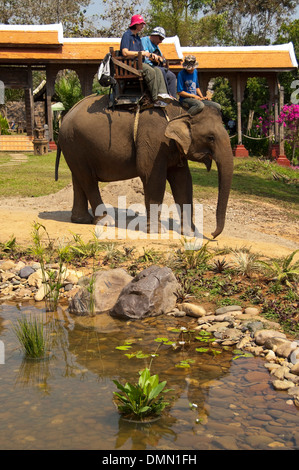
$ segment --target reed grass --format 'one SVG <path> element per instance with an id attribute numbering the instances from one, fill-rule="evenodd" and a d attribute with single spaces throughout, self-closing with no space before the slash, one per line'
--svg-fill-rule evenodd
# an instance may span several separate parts
<path id="1" fill-rule="evenodd" d="M 16 324 L 13 328 L 16 335 L 24 352 L 26 357 L 35 358 L 40 358 L 44 356 L 48 350 L 49 344 L 48 337 L 41 319 L 29 317 L 29 319 L 25 316 L 18 319 Z"/>

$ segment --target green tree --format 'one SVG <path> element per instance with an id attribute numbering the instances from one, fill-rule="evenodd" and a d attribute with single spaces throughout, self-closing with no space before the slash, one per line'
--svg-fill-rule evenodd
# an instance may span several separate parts
<path id="1" fill-rule="evenodd" d="M 210 11 L 216 14 L 222 14 L 226 13 L 227 25 L 227 44 L 232 45 L 262 45 L 269 44 L 271 40 L 275 35 L 279 27 L 294 11 L 299 2 L 298 0 L 252 0 L 249 2 L 245 2 L 238 0 L 214 0 L 210 6 Z"/>
<path id="2" fill-rule="evenodd" d="M 78 25 L 78 20 L 85 16 L 86 10 L 83 9 L 89 5 L 91 0 L 44 0 L 41 2 L 37 2 L 34 0 L 0 0 L 0 22 L 6 24 L 45 24 L 62 23 L 65 33 L 73 30 L 74 25 Z"/>
<path id="3" fill-rule="evenodd" d="M 55 85 L 55 92 L 59 99 L 63 104 L 66 112 L 74 106 L 77 102 L 83 98 L 80 82 L 75 72 L 66 70 L 57 81 Z"/>
<path id="4" fill-rule="evenodd" d="M 222 109 L 222 113 L 224 122 L 227 122 L 231 118 L 236 121 L 237 117 L 236 103 L 234 101 L 232 89 L 228 79 L 221 77 L 216 77 L 213 81 L 213 88 L 214 92 L 213 96 L 213 100 L 221 105 Z"/>
<path id="5" fill-rule="evenodd" d="M 291 42 L 293 43 L 296 57 L 299 63 L 299 18 L 289 23 L 284 22 L 281 26 L 277 33 L 275 44 L 281 44 Z M 290 102 L 291 95 L 293 92 L 292 84 L 299 79 L 299 73 L 298 69 L 288 73 L 284 73 L 279 75 L 279 80 L 285 91 L 285 103 Z M 295 87 L 298 88 L 298 86 Z"/>
<path id="6" fill-rule="evenodd" d="M 164 27 L 168 36 L 172 36 L 176 35 L 179 36 L 181 45 L 186 46 L 192 45 L 196 40 L 193 33 L 199 19 L 199 15 L 205 6 L 210 3 L 210 0 L 150 0 L 149 18 L 149 28 L 159 25 Z"/>
<path id="7" fill-rule="evenodd" d="M 133 1 L 125 0 L 124 1 L 118 0 L 103 0 L 103 4 L 105 5 L 105 9 L 104 14 L 100 15 L 100 20 L 104 21 L 109 26 L 102 26 L 98 31 L 99 35 L 106 37 L 121 37 L 124 32 L 128 29 L 130 22 L 131 17 L 135 14 L 142 14 L 147 22 L 146 14 L 142 12 L 140 4 L 140 0 L 131 0 Z"/>

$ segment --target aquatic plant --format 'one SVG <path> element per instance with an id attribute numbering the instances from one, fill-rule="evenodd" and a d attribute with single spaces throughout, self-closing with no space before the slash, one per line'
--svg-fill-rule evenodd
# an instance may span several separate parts
<path id="1" fill-rule="evenodd" d="M 202 342 L 207 344 L 205 345 L 209 347 L 204 347 L 202 346 L 195 349 L 196 352 L 203 353 L 210 353 L 215 356 L 216 355 L 221 354 L 222 350 L 216 349 L 218 348 L 211 347 L 211 343 L 215 342 L 215 338 L 211 335 L 211 333 L 204 330 L 200 331 L 198 336 L 195 337 L 195 339 L 200 341 L 202 344 Z"/>
<path id="2" fill-rule="evenodd" d="M 12 327 L 17 337 L 26 356 L 32 358 L 39 358 L 43 357 L 48 350 L 49 344 L 48 337 L 44 329 L 43 322 L 41 319 L 33 318 L 35 319 L 24 317 L 17 320 L 17 324 Z"/>
<path id="3" fill-rule="evenodd" d="M 121 393 L 117 392 L 113 392 L 116 398 L 117 407 L 121 414 L 127 417 L 137 418 L 142 421 L 147 417 L 159 416 L 164 409 L 169 403 L 165 401 L 163 395 L 161 395 L 162 391 L 166 393 L 172 389 L 165 389 L 166 381 L 159 382 L 159 377 L 157 374 L 151 375 L 150 370 L 146 368 L 139 372 L 139 378 L 138 383 L 132 384 L 128 382 L 124 385 L 116 380 L 113 381 Z"/>

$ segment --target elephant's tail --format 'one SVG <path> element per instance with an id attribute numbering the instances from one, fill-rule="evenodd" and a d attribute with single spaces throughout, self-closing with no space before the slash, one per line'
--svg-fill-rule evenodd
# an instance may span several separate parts
<path id="1" fill-rule="evenodd" d="M 55 166 L 55 181 L 59 180 L 58 179 L 58 171 L 60 159 L 61 153 L 61 149 L 59 143 L 57 145 L 56 159 Z"/>

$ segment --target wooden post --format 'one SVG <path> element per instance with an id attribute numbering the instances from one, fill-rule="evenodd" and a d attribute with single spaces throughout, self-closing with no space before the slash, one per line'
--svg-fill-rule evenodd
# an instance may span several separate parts
<path id="1" fill-rule="evenodd" d="M 46 112 L 47 110 L 46 118 L 46 122 L 48 126 L 49 132 L 49 141 L 53 141 L 53 118 L 51 104 L 52 95 L 54 94 L 54 86 L 56 74 L 51 70 L 49 66 L 47 66 L 46 71 Z"/>
<path id="2" fill-rule="evenodd" d="M 241 105 L 242 101 L 241 94 L 241 86 L 240 77 L 238 73 L 237 78 L 237 129 L 238 141 L 238 145 L 242 145 L 242 128 L 241 109 Z"/>
<path id="3" fill-rule="evenodd" d="M 284 166 L 291 166 L 289 161 L 285 155 L 284 142 L 284 128 L 283 123 L 279 123 L 279 156 L 277 160 L 276 161 L 279 165 Z M 280 112 L 282 111 L 284 104 L 284 87 L 280 86 Z"/>
<path id="4" fill-rule="evenodd" d="M 25 101 L 26 123 L 26 127 L 27 135 L 29 136 L 33 136 L 34 120 L 34 105 L 33 94 L 32 75 L 32 71 L 30 66 L 28 66 L 28 87 L 25 88 Z"/>
<path id="5" fill-rule="evenodd" d="M 241 87 L 241 85 L 242 87 L 240 74 L 237 74 L 236 83 L 236 90 L 237 112 L 237 127 L 238 143 L 234 150 L 234 156 L 242 158 L 243 157 L 248 157 L 249 153 L 242 143 L 242 128 L 241 107 L 243 95 Z"/>
<path id="6" fill-rule="evenodd" d="M 280 124 L 279 135 L 279 145 L 280 155 L 284 155 L 284 129 L 283 124 Z M 280 89 L 280 112 L 282 111 L 284 104 L 284 87 L 281 86 Z"/>

